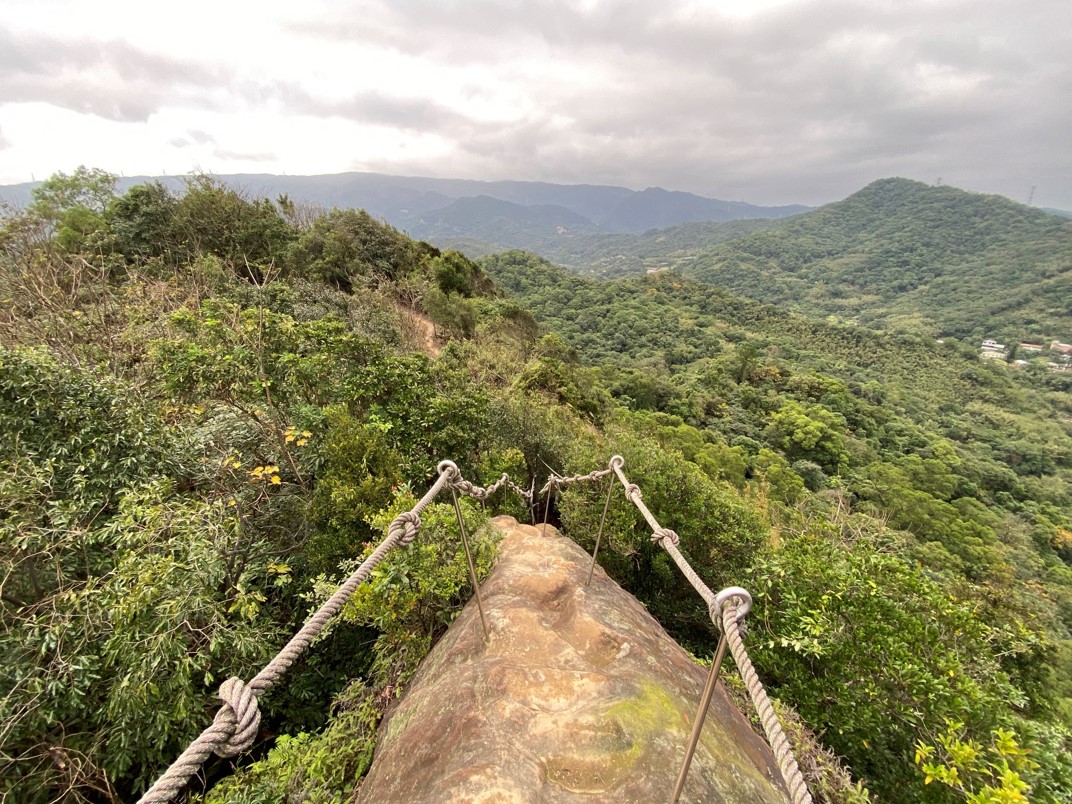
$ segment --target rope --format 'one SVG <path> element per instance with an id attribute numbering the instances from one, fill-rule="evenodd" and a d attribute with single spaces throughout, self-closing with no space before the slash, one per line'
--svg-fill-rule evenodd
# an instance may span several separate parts
<path id="1" fill-rule="evenodd" d="M 768 741 L 774 753 L 782 775 L 794 804 L 812 804 L 812 799 L 788 741 L 771 703 L 746 651 L 740 631 L 737 603 L 738 597 L 728 599 L 722 609 L 721 625 L 726 635 L 729 647 L 761 722 Z"/>
<path id="2" fill-rule="evenodd" d="M 452 461 L 442 461 L 437 468 L 439 476 L 417 504 L 391 521 L 387 536 L 277 654 L 248 684 L 233 676 L 222 684 L 218 694 L 222 704 L 211 723 L 186 749 L 142 797 L 139 804 L 167 804 L 181 792 L 210 756 L 233 757 L 251 748 L 260 727 L 259 696 L 268 691 L 305 650 L 393 547 L 411 545 L 421 528 L 420 514 L 445 487 L 484 502 L 503 486 L 525 498 L 531 507 L 537 497 L 577 482 L 596 481 L 615 473 L 626 493 L 653 531 L 650 540 L 665 550 L 706 603 L 713 620 L 722 628 L 795 804 L 811 804 L 811 798 L 786 737 L 743 644 L 743 618 L 751 607 L 750 595 L 736 586 L 716 595 L 701 580 L 678 549 L 680 538 L 675 531 L 662 527 L 644 503 L 641 489 L 623 474 L 624 458 L 614 455 L 607 468 L 569 477 L 552 474 L 540 491 L 522 489 L 504 473 L 499 480 L 485 488 L 466 480 Z M 746 601 L 740 612 L 737 600 Z"/>
<path id="3" fill-rule="evenodd" d="M 257 699 L 272 686 L 297 659 L 357 588 L 371 573 L 393 547 L 412 543 L 420 529 L 420 514 L 452 479 L 461 475 L 453 461 L 443 461 L 438 466 L 439 477 L 420 500 L 407 512 L 401 514 L 390 524 L 387 536 L 360 566 L 317 611 L 263 669 L 247 684 L 236 678 L 229 678 L 221 685 L 219 696 L 223 703 L 210 726 L 201 733 L 140 799 L 141 804 L 166 804 L 178 795 L 210 756 L 232 757 L 250 748 L 256 736 L 260 721 Z"/>
<path id="4" fill-rule="evenodd" d="M 481 501 L 485 501 L 501 488 L 505 487 L 513 491 L 531 504 L 532 492 L 522 488 L 513 481 L 507 473 L 503 473 L 501 478 L 484 489 L 463 478 L 452 481 L 451 485 L 458 493 L 469 496 Z"/>
<path id="5" fill-rule="evenodd" d="M 543 487 L 539 491 L 538 496 L 543 496 L 553 488 L 559 489 L 568 485 L 579 482 L 584 482 L 597 481 L 611 474 L 613 469 L 609 469 L 596 470 L 584 475 L 579 475 L 564 477 L 552 473 Z"/>
<path id="6" fill-rule="evenodd" d="M 741 622 L 751 606 L 751 598 L 742 588 L 733 587 L 717 595 L 704 583 L 678 549 L 680 538 L 676 532 L 662 527 L 645 504 L 639 486 L 630 482 L 622 470 L 624 459 L 620 456 L 613 456 L 609 463 L 610 470 L 615 473 L 625 490 L 625 495 L 637 508 L 652 530 L 651 541 L 660 546 L 668 553 L 686 578 L 705 602 L 716 625 L 724 628 L 730 649 L 761 721 L 768 741 L 774 753 L 784 780 L 795 804 L 811 804 L 812 800 L 784 732 L 747 653 L 743 643 Z M 738 599 L 747 601 L 747 605 L 738 613 Z"/>

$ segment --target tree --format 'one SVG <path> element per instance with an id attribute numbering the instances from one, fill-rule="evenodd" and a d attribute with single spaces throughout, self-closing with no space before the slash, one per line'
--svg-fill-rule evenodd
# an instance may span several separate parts
<path id="1" fill-rule="evenodd" d="M 108 206 L 105 217 L 110 228 L 111 246 L 130 262 L 143 261 L 149 258 L 164 257 L 170 261 L 176 258 L 180 243 L 178 239 L 175 224 L 175 216 L 179 203 L 172 193 L 159 181 L 132 187 L 122 196 L 113 199 Z"/>
<path id="2" fill-rule="evenodd" d="M 802 459 L 813 461 L 818 464 L 829 474 L 837 474 L 847 467 L 849 457 L 845 447 L 842 433 L 845 423 L 843 418 L 816 404 L 805 406 L 795 401 L 785 401 L 779 410 L 770 417 L 768 440 L 783 451 L 792 460 Z"/>
<path id="3" fill-rule="evenodd" d="M 175 206 L 172 223 L 176 247 L 188 262 L 203 254 L 210 253 L 220 258 L 241 278 L 259 282 L 283 261 L 288 246 L 295 236 L 295 229 L 287 223 L 268 199 L 251 200 L 212 177 L 202 174 L 188 180 L 186 191 Z"/>
<path id="4" fill-rule="evenodd" d="M 42 221 L 53 234 L 61 248 L 69 252 L 85 251 L 104 227 L 104 213 L 114 196 L 117 177 L 100 169 L 89 169 L 81 165 L 70 175 L 58 172 L 32 191 L 33 201 L 28 210 L 30 214 Z"/>

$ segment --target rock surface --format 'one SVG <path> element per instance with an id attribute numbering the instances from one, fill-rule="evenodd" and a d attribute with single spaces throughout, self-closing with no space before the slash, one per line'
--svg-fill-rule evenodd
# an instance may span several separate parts
<path id="1" fill-rule="evenodd" d="M 482 587 L 491 640 L 484 641 L 474 598 L 423 663 L 399 702 L 382 723 L 373 765 L 356 798 L 360 802 L 664 802 L 671 794 L 706 675 L 632 596 L 625 592 L 597 566 L 591 585 L 585 587 L 590 558 L 580 547 L 552 529 L 521 525 L 509 517 L 498 517 L 492 524 L 505 532 L 497 564 Z M 719 686 L 715 695 L 681 801 L 701 802 L 785 802 L 787 798 L 770 751 Z"/>

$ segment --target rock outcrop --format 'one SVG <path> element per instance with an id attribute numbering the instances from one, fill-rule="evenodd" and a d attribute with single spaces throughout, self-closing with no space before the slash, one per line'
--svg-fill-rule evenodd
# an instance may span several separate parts
<path id="1" fill-rule="evenodd" d="M 625 592 L 597 567 L 590 587 L 585 586 L 590 558 L 581 548 L 552 529 L 521 525 L 508 516 L 491 523 L 505 532 L 497 564 L 481 588 L 491 637 L 485 643 L 475 600 L 471 601 L 421 666 L 404 695 L 382 723 L 373 765 L 356 798 L 360 802 L 569 802 L 577 801 L 662 802 L 670 797 L 706 675 L 632 596 Z M 770 751 L 719 687 L 713 701 L 682 798 L 683 802 L 785 802 L 787 798 Z"/>

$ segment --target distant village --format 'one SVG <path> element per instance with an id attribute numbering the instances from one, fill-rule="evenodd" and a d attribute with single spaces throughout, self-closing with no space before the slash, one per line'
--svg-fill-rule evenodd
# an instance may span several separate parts
<path id="1" fill-rule="evenodd" d="M 1021 342 L 1010 346 L 1000 343 L 993 339 L 986 339 L 981 342 L 980 358 L 1003 361 L 1014 367 L 1026 367 L 1034 360 L 1044 360 L 1051 371 L 1072 371 L 1072 344 L 1052 340 L 1048 347 L 1043 344 L 1027 342 Z"/>

